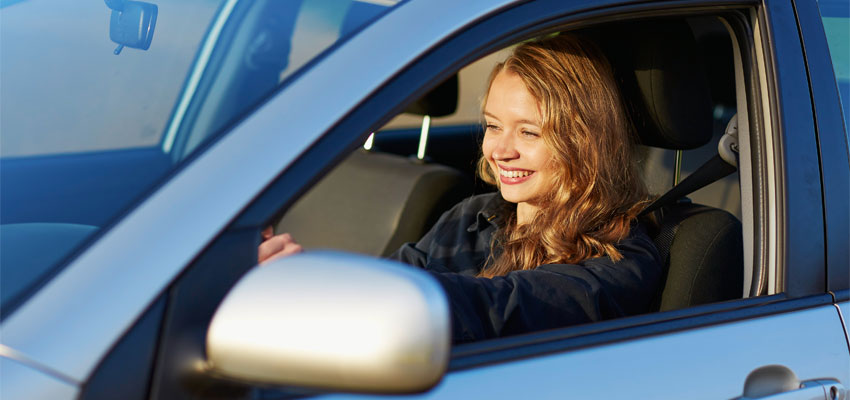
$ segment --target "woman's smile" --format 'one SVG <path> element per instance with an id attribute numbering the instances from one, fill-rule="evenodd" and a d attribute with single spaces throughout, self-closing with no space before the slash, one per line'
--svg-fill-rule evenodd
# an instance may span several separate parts
<path id="1" fill-rule="evenodd" d="M 499 165 L 498 170 L 500 181 L 501 183 L 510 185 L 519 184 L 525 182 L 531 178 L 535 171 L 517 168 L 513 168 Z"/>

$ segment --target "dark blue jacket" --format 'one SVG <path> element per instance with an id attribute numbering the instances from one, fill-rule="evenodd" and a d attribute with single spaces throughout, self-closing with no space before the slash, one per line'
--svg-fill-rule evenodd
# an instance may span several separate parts
<path id="1" fill-rule="evenodd" d="M 417 243 L 407 243 L 389 257 L 431 271 L 447 292 L 452 312 L 453 336 L 455 342 L 471 341 L 559 327 L 648 312 L 659 287 L 661 276 L 659 257 L 653 242 L 639 224 L 633 225 L 629 236 L 616 245 L 624 258 L 616 263 L 607 257 L 589 259 L 576 264 L 546 264 L 531 270 L 515 271 L 503 276 L 488 278 L 476 277 L 489 255 L 492 235 L 503 222 L 504 209 L 511 206 L 497 192 L 467 198 L 442 215 L 433 228 Z"/>

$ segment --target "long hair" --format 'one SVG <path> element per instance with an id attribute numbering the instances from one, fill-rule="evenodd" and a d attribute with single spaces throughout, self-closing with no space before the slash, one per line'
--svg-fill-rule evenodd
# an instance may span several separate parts
<path id="1" fill-rule="evenodd" d="M 494 235 L 491 244 L 491 254 L 479 276 L 488 277 L 500 276 L 516 270 L 528 270 L 544 264 L 559 263 L 576 263 L 586 259 L 603 256 L 619 261 L 623 257 L 614 244 L 628 236 L 632 221 L 647 204 L 649 196 L 633 159 L 631 129 L 609 64 L 595 44 L 573 34 L 562 34 L 558 36 L 521 44 L 504 62 L 497 65 L 491 74 L 488 90 L 497 74 L 505 70 L 516 73 L 539 104 L 541 114 L 542 138 L 553 154 L 556 171 L 554 184 L 543 200 L 538 212 L 529 223 L 517 225 L 515 207 L 505 217 L 505 223 Z M 499 182 L 483 154 L 478 163 L 478 173 L 485 182 L 498 186 Z"/>

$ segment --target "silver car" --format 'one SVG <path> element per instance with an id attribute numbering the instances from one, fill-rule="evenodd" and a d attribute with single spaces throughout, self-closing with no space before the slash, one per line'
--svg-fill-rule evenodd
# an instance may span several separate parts
<path id="1" fill-rule="evenodd" d="M 41 1 L 0 1 L 0 396 L 4 399 L 285 399 L 315 396 L 331 398 L 527 398 L 848 399 L 850 344 L 844 314 L 850 315 L 850 144 L 850 7 L 846 0 L 678 1 L 596 0 L 169 0 Z M 426 272 L 382 259 L 403 242 L 416 241 L 455 200 L 488 190 L 473 178 L 480 130 L 479 103 L 490 68 L 518 42 L 569 30 L 595 38 L 613 64 L 634 120 L 667 126 L 687 139 L 691 130 L 708 130 L 711 141 L 677 146 L 643 142 L 639 149 L 647 185 L 659 196 L 709 168 L 700 165 L 718 154 L 735 172 L 679 195 L 666 207 L 699 207 L 705 219 L 676 221 L 669 240 L 655 240 L 666 257 L 666 282 L 652 313 L 470 343 L 451 343 L 449 309 L 443 289 Z M 270 225 L 299 239 L 306 252 L 256 267 L 261 232 Z M 715 227 L 719 214 L 730 229 Z M 648 125 L 635 124 L 640 139 Z"/>

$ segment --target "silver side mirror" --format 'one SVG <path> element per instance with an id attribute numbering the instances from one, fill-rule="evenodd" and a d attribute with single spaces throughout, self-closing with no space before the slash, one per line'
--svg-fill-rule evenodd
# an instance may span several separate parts
<path id="1" fill-rule="evenodd" d="M 222 375 L 251 382 L 346 391 L 384 393 L 405 393 L 423 391 L 438 383 L 447 367 L 450 348 L 450 319 L 447 299 L 437 281 L 425 272 L 399 263 L 351 254 L 327 252 L 310 252 L 281 259 L 254 269 L 241 279 L 218 308 L 207 333 L 207 355 L 211 368 Z"/>

